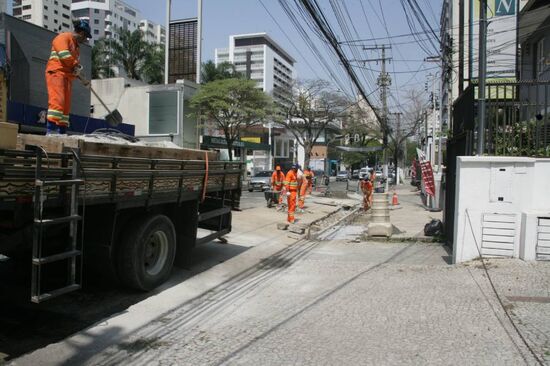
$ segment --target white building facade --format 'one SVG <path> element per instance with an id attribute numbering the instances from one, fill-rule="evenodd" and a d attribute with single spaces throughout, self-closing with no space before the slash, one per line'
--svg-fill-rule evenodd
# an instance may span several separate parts
<path id="1" fill-rule="evenodd" d="M 293 80 L 295 79 L 296 74 L 294 65 L 296 61 L 280 46 L 271 38 L 265 33 L 255 33 L 253 34 L 231 35 L 229 38 L 229 48 L 219 48 L 215 49 L 215 63 L 217 65 L 223 62 L 229 62 L 235 65 L 236 71 L 242 73 L 246 77 L 257 82 L 257 86 L 267 93 L 271 95 L 276 103 L 283 106 L 288 104 Z"/>
<path id="2" fill-rule="evenodd" d="M 71 0 L 13 0 L 13 16 L 55 32 L 64 32 L 72 30 L 71 3 Z"/>
<path id="3" fill-rule="evenodd" d="M 139 29 L 143 32 L 144 36 L 146 42 L 153 44 L 165 44 L 166 40 L 166 34 L 165 27 L 148 20 L 141 20 L 139 24 Z"/>
<path id="4" fill-rule="evenodd" d="M 145 39 L 151 43 L 164 43 L 165 35 L 165 28 L 143 19 L 140 11 L 136 8 L 120 0 L 104 0 L 100 1 L 80 0 L 73 0 L 71 7 L 72 15 L 75 18 L 84 19 L 88 20 L 92 29 L 92 34 L 93 38 L 89 43 L 93 45 L 94 41 L 101 38 L 112 38 L 117 39 L 116 29 L 120 28 L 132 31 L 139 29 L 144 30 Z"/>

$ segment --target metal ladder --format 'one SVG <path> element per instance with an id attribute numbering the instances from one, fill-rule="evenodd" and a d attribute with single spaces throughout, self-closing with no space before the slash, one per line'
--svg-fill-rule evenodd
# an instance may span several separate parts
<path id="1" fill-rule="evenodd" d="M 37 150 L 35 180 L 34 205 L 33 244 L 32 253 L 31 302 L 39 303 L 81 288 L 82 252 L 78 238 L 78 223 L 82 218 L 78 212 L 79 186 L 85 182 L 79 178 L 79 160 L 72 158 L 71 176 L 67 179 L 47 179 L 47 171 L 43 172 L 43 158 L 41 150 Z M 43 254 L 43 244 L 44 230 L 49 226 L 69 224 L 68 244 L 66 251 L 45 256 Z M 66 286 L 44 292 L 42 290 L 42 267 L 46 265 L 68 259 L 67 277 Z M 44 218 L 44 204 L 47 198 L 45 189 L 58 186 L 60 199 L 65 201 L 67 188 L 70 188 L 70 199 L 68 211 L 68 215 L 60 217 Z M 74 153 L 62 153 L 63 166 L 67 165 L 68 158 Z M 80 256 L 80 261 L 76 259 Z"/>

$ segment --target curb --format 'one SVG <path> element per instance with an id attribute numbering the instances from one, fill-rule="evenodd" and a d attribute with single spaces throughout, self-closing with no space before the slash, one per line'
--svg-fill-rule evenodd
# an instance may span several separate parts
<path id="1" fill-rule="evenodd" d="M 355 217 L 360 210 L 362 208 L 358 205 L 354 206 L 356 207 L 352 206 L 350 212 L 345 216 L 334 223 L 330 225 L 319 231 L 312 232 L 311 230 L 312 226 L 320 222 L 341 211 L 342 211 L 343 207 L 313 222 L 308 226 L 307 231 L 305 235 L 305 239 L 310 240 L 314 240 L 327 231 L 334 227 L 343 223 L 349 223 L 350 219 Z"/>

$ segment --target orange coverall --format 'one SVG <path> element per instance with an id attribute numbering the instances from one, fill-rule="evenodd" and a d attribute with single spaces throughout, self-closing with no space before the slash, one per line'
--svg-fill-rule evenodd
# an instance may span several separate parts
<path id="1" fill-rule="evenodd" d="M 314 173 L 310 170 L 306 169 L 304 172 L 302 183 L 301 182 L 300 189 L 299 208 L 302 209 L 304 208 L 305 200 L 306 196 L 311 193 L 313 181 Z"/>
<path id="2" fill-rule="evenodd" d="M 369 209 L 372 205 L 373 195 L 373 184 L 371 180 L 364 180 L 362 181 L 361 182 L 361 189 L 363 193 L 364 197 L 363 198 L 364 209 L 365 211 Z"/>
<path id="3" fill-rule="evenodd" d="M 290 194 L 288 197 L 288 212 L 287 221 L 290 223 L 294 223 L 295 219 L 296 202 L 298 186 L 297 175 L 294 170 L 290 170 L 287 174 L 284 183 L 285 188 Z"/>
<path id="4" fill-rule="evenodd" d="M 278 170 L 280 171 L 275 170 L 272 175 L 271 179 L 271 183 L 273 191 L 280 192 L 279 199 L 279 204 L 282 204 L 283 197 L 282 192 L 284 185 L 285 175 L 282 171 Z"/>
<path id="5" fill-rule="evenodd" d="M 54 123 L 59 126 L 64 127 L 69 127 L 69 117 L 71 102 L 72 82 L 76 77 L 73 72 L 75 68 L 79 63 L 79 47 L 78 43 L 71 32 L 64 32 L 55 37 L 52 43 L 52 47 L 50 57 L 46 69 L 46 82 L 48 93 L 48 105 L 47 120 Z"/>

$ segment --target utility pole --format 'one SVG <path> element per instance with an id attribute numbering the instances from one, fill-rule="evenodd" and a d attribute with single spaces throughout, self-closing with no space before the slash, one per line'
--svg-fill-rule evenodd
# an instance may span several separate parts
<path id="1" fill-rule="evenodd" d="M 381 50 L 381 58 L 362 60 L 364 63 L 369 62 L 381 62 L 381 72 L 378 79 L 378 85 L 381 91 L 382 111 L 382 115 L 381 117 L 382 121 L 384 156 L 384 174 L 388 179 L 388 150 L 387 152 L 388 144 L 388 116 L 389 114 L 387 102 L 387 89 L 391 84 L 391 78 L 386 71 L 386 61 L 391 61 L 392 57 L 386 57 L 386 49 L 392 49 L 390 45 L 377 45 L 369 47 L 363 47 L 363 50 Z M 386 179 L 385 193 L 389 191 L 389 180 Z"/>
<path id="2" fill-rule="evenodd" d="M 169 59 L 170 37 L 170 30 L 171 8 L 171 0 L 166 0 L 166 17 L 165 40 L 165 63 L 164 78 L 165 84 L 169 83 Z"/>
<path id="3" fill-rule="evenodd" d="M 479 82 L 478 99 L 479 117 L 477 135 L 477 149 L 476 153 L 479 157 L 483 155 L 485 146 L 485 130 L 486 108 L 486 78 L 487 64 L 486 59 L 487 29 L 487 0 L 480 0 L 480 7 L 479 32 Z"/>

